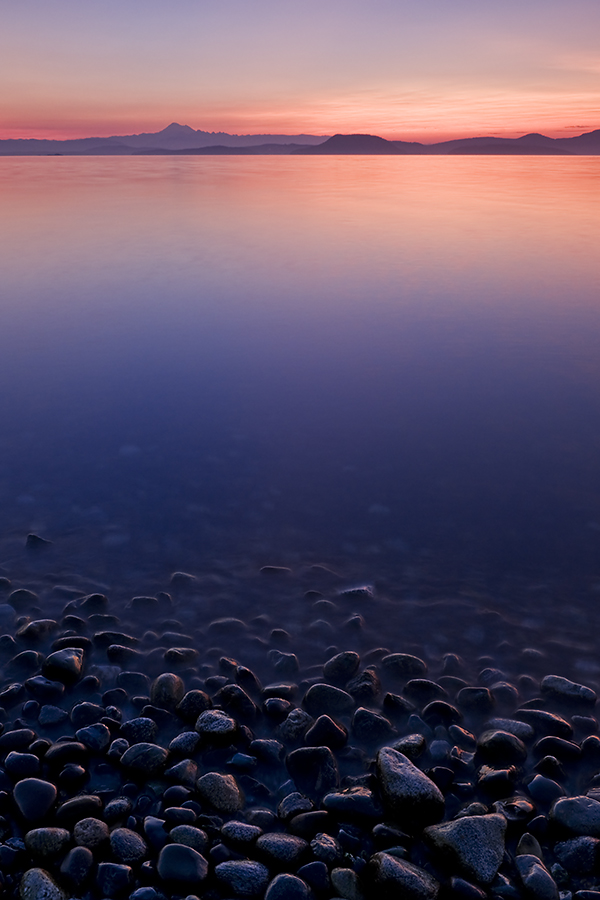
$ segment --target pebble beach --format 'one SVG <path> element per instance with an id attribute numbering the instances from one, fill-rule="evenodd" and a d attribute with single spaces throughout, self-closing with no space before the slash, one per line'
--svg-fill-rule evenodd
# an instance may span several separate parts
<path id="1" fill-rule="evenodd" d="M 592 900 L 600 895 L 600 743 L 593 648 L 559 621 L 529 644 L 536 622 L 521 625 L 473 595 L 443 597 L 405 587 L 395 597 L 387 584 L 348 584 L 339 573 L 320 563 L 293 568 L 269 564 L 234 576 L 176 571 L 151 595 L 114 598 L 81 574 L 47 571 L 43 544 L 30 535 L 27 550 L 37 561 L 28 574 L 11 578 L 8 565 L 0 582 L 0 666 L 0 881 L 4 897 L 27 899 L 233 900 L 237 898 L 336 900 L 469 898 Z"/>

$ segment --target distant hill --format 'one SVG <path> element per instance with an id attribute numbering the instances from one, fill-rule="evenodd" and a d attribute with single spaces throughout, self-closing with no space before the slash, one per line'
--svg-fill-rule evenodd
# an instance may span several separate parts
<path id="1" fill-rule="evenodd" d="M 397 140 L 392 141 L 370 134 L 336 134 L 330 137 L 313 135 L 236 135 L 195 130 L 186 125 L 172 123 L 163 130 L 155 133 L 70 140 L 22 139 L 0 140 L 0 155 L 203 155 L 265 155 L 282 154 L 305 155 L 594 155 L 600 155 L 600 129 L 569 138 L 554 139 L 541 134 L 532 133 L 514 139 L 485 136 L 427 144 Z"/>
<path id="2" fill-rule="evenodd" d="M 480 137 L 447 141 L 428 145 L 415 142 L 391 141 L 369 134 L 335 135 L 318 145 L 303 147 L 292 152 L 298 155 L 337 155 L 348 154 L 407 155 L 542 155 L 600 155 L 600 129 L 586 134 L 571 138 L 555 139 L 539 134 L 529 134 L 516 139 L 489 137 Z"/>

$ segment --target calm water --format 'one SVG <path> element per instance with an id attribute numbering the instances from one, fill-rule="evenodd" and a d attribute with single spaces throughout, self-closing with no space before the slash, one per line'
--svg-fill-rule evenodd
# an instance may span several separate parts
<path id="1" fill-rule="evenodd" d="M 600 582 L 600 161 L 596 158 L 262 158 L 8 158 L 0 161 L 1 378 L 0 414 L 0 548 L 8 575 L 23 564 L 23 537 L 31 530 L 55 541 L 55 571 L 83 570 L 106 582 L 135 581 L 137 590 L 177 568 L 198 572 L 224 561 L 242 565 L 326 563 L 354 578 L 413 586 L 415 592 L 445 583 L 450 591 L 469 585 L 500 594 L 518 590 L 539 606 L 535 588 L 594 609 Z"/>

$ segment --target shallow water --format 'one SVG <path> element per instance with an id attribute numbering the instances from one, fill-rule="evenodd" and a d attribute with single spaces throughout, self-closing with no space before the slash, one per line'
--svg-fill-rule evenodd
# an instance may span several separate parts
<path id="1" fill-rule="evenodd" d="M 264 611 L 299 637 L 319 612 L 302 608 L 307 587 L 331 592 L 356 583 L 374 584 L 368 642 L 435 655 L 454 649 L 479 657 L 508 642 L 513 650 L 536 644 L 560 661 L 565 674 L 596 674 L 594 639 L 600 586 L 600 361 L 600 259 L 598 255 L 600 164 L 596 158 L 167 158 L 4 158 L 0 163 L 0 242 L 2 345 L 0 360 L 0 563 L 15 585 L 48 586 L 83 575 L 119 599 L 167 588 L 173 569 L 195 573 L 203 586 L 187 613 L 195 620 L 227 612 L 247 619 Z M 295 571 L 284 587 L 266 589 L 254 574 L 264 564 L 287 565 Z M 22 552 L 25 535 L 32 531 L 54 542 L 41 561 Z M 322 562 L 340 574 L 332 588 L 306 570 Z M 341 601 L 340 622 L 351 612 L 366 612 L 364 600 Z"/>

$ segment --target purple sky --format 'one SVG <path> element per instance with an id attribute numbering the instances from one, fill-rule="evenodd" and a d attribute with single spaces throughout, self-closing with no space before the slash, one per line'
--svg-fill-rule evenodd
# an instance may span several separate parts
<path id="1" fill-rule="evenodd" d="M 476 134 L 517 135 L 536 130 L 554 136 L 569 136 L 600 127 L 600 3 L 596 0 L 420 0 L 197 0 L 98 0 L 92 3 L 75 0 L 21 0 L 3 4 L 0 13 L 0 137 L 74 137 L 160 130 L 173 120 L 204 130 L 238 133 L 300 133 L 369 132 L 391 137 L 429 141 Z"/>

